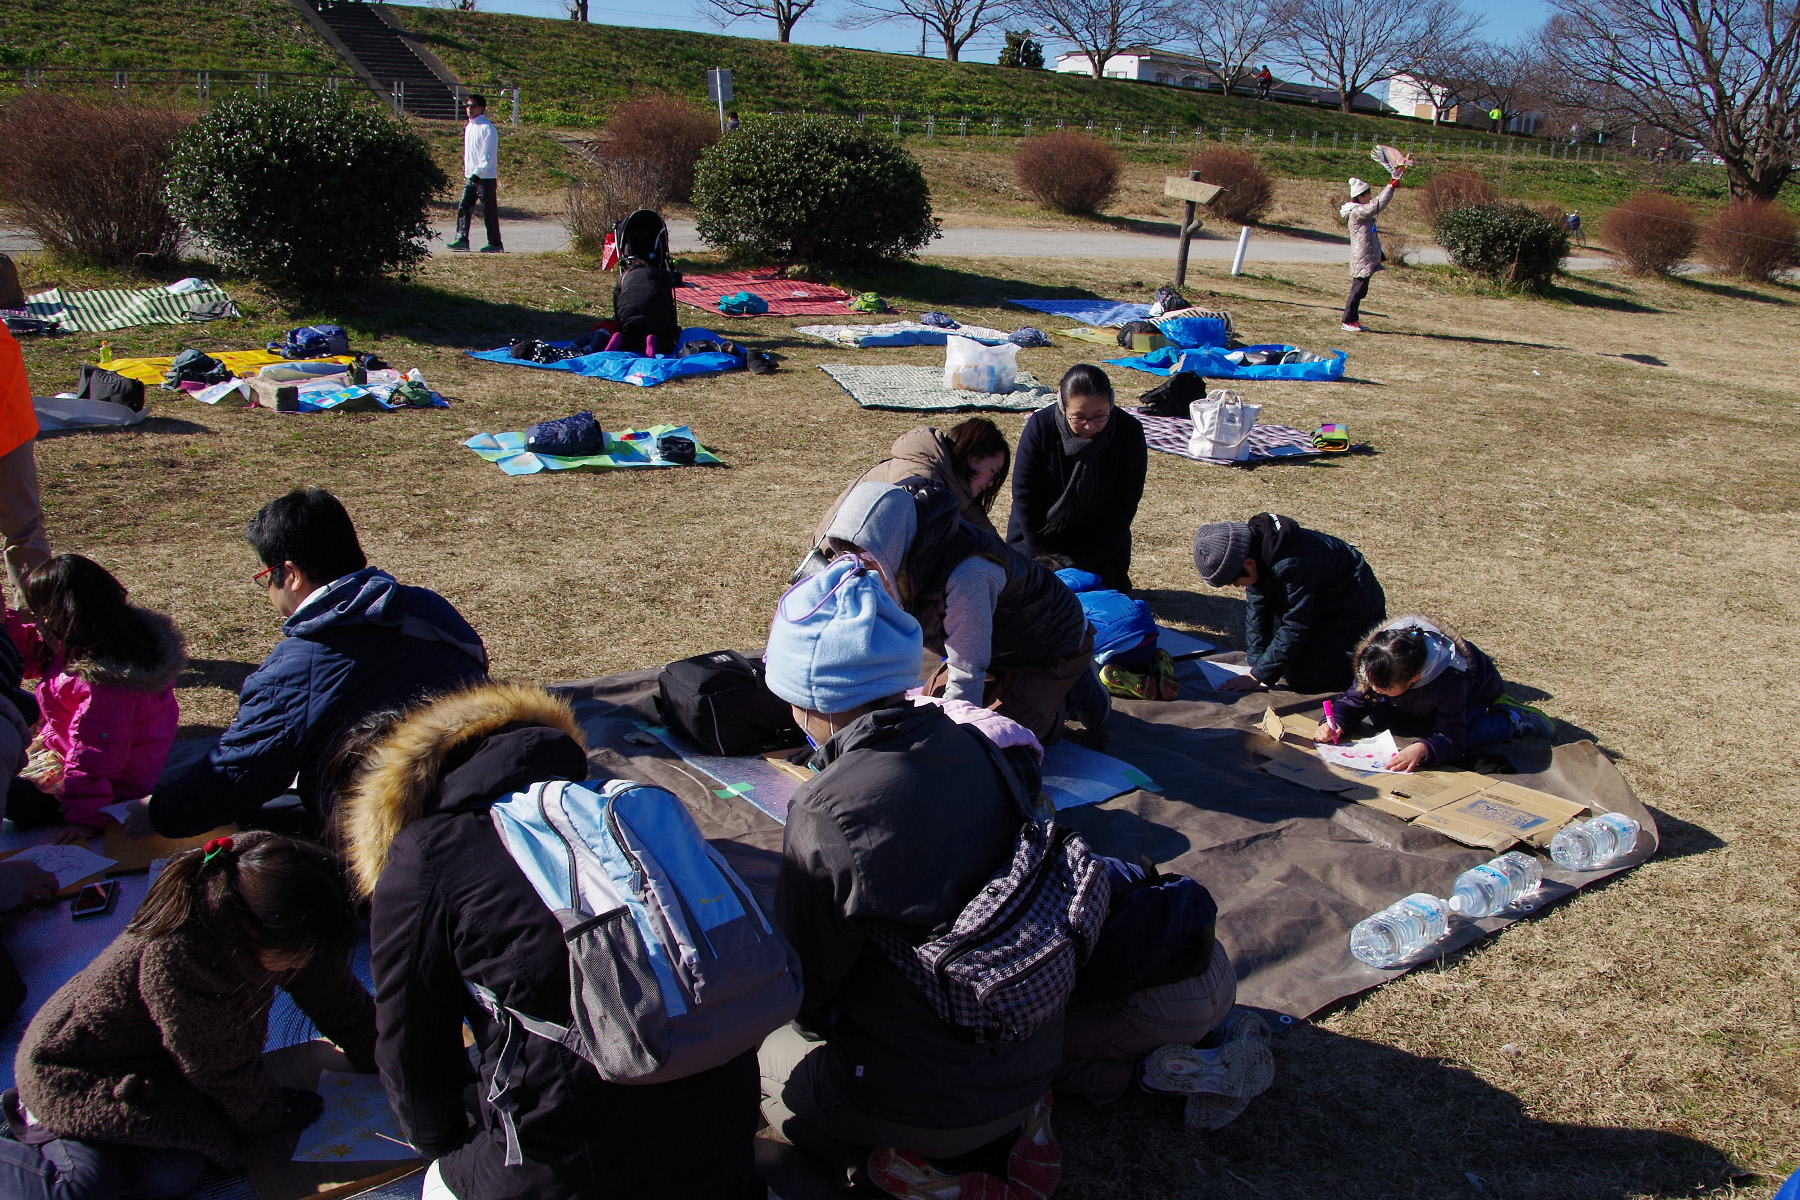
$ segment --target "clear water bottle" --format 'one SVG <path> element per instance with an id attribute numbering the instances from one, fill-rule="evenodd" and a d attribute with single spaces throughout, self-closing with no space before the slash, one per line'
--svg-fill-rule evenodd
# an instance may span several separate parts
<path id="1" fill-rule="evenodd" d="M 1449 902 L 1450 911 L 1472 920 L 1490 916 L 1512 906 L 1539 886 L 1542 878 L 1542 866 L 1537 856 L 1513 850 L 1465 872 L 1457 878 Z"/>
<path id="2" fill-rule="evenodd" d="M 1351 952 L 1359 960 L 1374 967 L 1387 968 L 1404 962 L 1444 937 L 1448 930 L 1449 907 L 1444 900 L 1424 893 L 1414 893 L 1358 923 L 1351 932 Z"/>
<path id="3" fill-rule="evenodd" d="M 1634 850 L 1640 829 L 1639 821 L 1622 814 L 1608 813 L 1565 828 L 1557 833 L 1551 842 L 1551 857 L 1559 866 L 1572 871 L 1593 871 L 1610 867 L 1627 856 Z"/>

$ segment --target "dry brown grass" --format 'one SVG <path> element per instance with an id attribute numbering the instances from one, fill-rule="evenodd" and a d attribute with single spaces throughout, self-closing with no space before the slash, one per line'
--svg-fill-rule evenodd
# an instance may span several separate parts
<path id="1" fill-rule="evenodd" d="M 1800 1027 L 1793 865 L 1800 824 L 1800 772 L 1785 732 L 1800 704 L 1792 648 L 1800 631 L 1800 423 L 1790 387 L 1767 372 L 1768 348 L 1792 339 L 1800 288 L 1589 277 L 1545 301 L 1444 294 L 1442 278 L 1420 269 L 1377 278 L 1345 383 L 1245 385 L 1268 419 L 1307 428 L 1338 419 L 1380 454 L 1238 472 L 1153 454 L 1133 571 L 1165 619 L 1231 639 L 1237 602 L 1196 584 L 1188 544 L 1197 523 L 1271 508 L 1356 540 L 1379 570 L 1394 608 L 1442 612 L 1565 722 L 1596 737 L 1663 820 L 1665 854 L 1637 871 L 1279 1037 L 1276 1088 L 1222 1133 L 1184 1133 L 1169 1109 L 1138 1099 L 1095 1114 L 1072 1102 L 1058 1111 L 1072 1200 L 1202 1197 L 1615 1198 L 1723 1193 L 1762 1198 L 1798 1163 Z M 457 349 L 568 329 L 603 306 L 611 281 L 559 257 L 434 260 L 417 283 L 348 299 L 328 313 L 283 313 L 249 286 L 238 290 L 251 319 L 229 326 L 110 335 L 117 354 L 258 344 L 278 327 L 330 316 L 395 363 L 420 366 L 456 403 L 447 413 L 322 417 L 220 411 L 158 394 L 152 422 L 132 432 L 47 437 L 37 447 L 52 541 L 112 567 L 142 601 L 175 614 L 199 663 L 181 697 L 189 730 L 220 726 L 232 715 L 228 681 L 265 655 L 276 634 L 239 531 L 258 503 L 296 482 L 324 484 L 345 497 L 375 561 L 451 597 L 483 632 L 502 675 L 552 681 L 645 667 L 720 646 L 761 644 L 770 608 L 824 504 L 917 418 L 859 410 L 814 365 L 826 361 L 935 362 L 941 350 L 845 351 L 795 340 L 790 319 L 731 322 L 735 336 L 786 355 L 782 372 L 638 389 L 468 361 Z M 507 478 L 458 445 L 466 436 L 588 407 L 608 426 L 687 420 L 731 463 L 725 470 Z M 988 260 L 863 281 L 904 302 L 1007 328 L 1033 319 L 994 300 L 1060 284 L 1143 300 L 1166 268 L 1150 263 Z M 1234 279 L 1202 263 L 1189 298 L 1233 311 L 1244 338 L 1339 346 L 1340 265 Z M 70 387 L 94 337 L 28 345 L 38 388 Z M 1024 352 L 1024 366 L 1047 379 L 1099 348 L 1073 343 Z M 1122 395 L 1155 381 L 1117 372 Z M 996 415 L 1014 437 L 1023 418 Z"/>

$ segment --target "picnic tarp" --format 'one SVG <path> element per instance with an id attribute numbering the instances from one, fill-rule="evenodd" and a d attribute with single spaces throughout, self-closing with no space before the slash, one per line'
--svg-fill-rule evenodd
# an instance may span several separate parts
<path id="1" fill-rule="evenodd" d="M 1150 305 L 1099 300 L 1056 300 L 1028 299 L 1008 299 L 1005 303 L 1098 327 L 1120 327 L 1133 320 L 1150 320 Z"/>
<path id="2" fill-rule="evenodd" d="M 513 357 L 506 346 L 488 351 L 467 351 L 468 356 L 483 361 L 542 369 L 566 371 L 585 377 L 602 379 L 645 387 L 653 387 L 678 377 L 718 373 L 744 367 L 745 358 L 721 352 L 701 352 L 682 357 L 668 356 L 650 357 L 621 351 L 596 353 L 543 363 Z M 722 335 L 699 327 L 682 330 L 677 347 L 695 340 L 726 341 Z M 574 344 L 571 340 L 544 343 L 552 348 L 565 349 Z"/>
<path id="3" fill-rule="evenodd" d="M 115 402 L 60 395 L 48 397 L 33 396 L 33 405 L 38 417 L 40 432 L 58 432 L 72 429 L 120 427 L 141 423 L 149 416 L 148 407 L 136 411 Z"/>
<path id="4" fill-rule="evenodd" d="M 1029 372 L 1018 372 L 1013 393 L 986 393 L 946 388 L 943 383 L 944 368 L 938 366 L 826 364 L 819 366 L 863 408 L 909 411 L 955 411 L 985 409 L 1012 411 L 1034 411 L 1055 399 L 1055 390 L 1045 387 Z"/>
<path id="5" fill-rule="evenodd" d="M 966 337 L 984 344 L 995 345 L 1007 342 L 1010 334 L 1002 330 L 966 325 L 952 330 L 911 321 L 902 321 L 870 325 L 812 325 L 795 327 L 795 332 L 853 348 L 878 348 L 919 345 L 945 345 L 950 335 Z"/>
<path id="6" fill-rule="evenodd" d="M 851 314 L 849 294 L 827 285 L 788 279 L 772 268 L 684 276 L 683 285 L 674 289 L 673 296 L 679 301 L 722 315 L 718 304 L 722 297 L 741 291 L 752 292 L 767 302 L 770 316 L 842 315 Z"/>
<path id="7" fill-rule="evenodd" d="M 1330 358 L 1320 361 L 1245 366 L 1232 360 L 1226 355 L 1237 352 L 1206 348 L 1186 349 L 1169 346 L 1138 357 L 1108 360 L 1108 365 L 1118 365 L 1160 376 L 1167 376 L 1177 371 L 1187 371 L 1208 379 L 1280 380 L 1301 381 L 1337 381 L 1343 377 L 1347 360 L 1346 352 L 1334 349 L 1326 351 Z M 1295 351 L 1298 347 L 1282 344 L 1260 344 L 1242 347 L 1241 351 Z"/>
<path id="8" fill-rule="evenodd" d="M 1458 873 L 1492 856 L 1372 809 L 1289 784 L 1257 769 L 1255 724 L 1269 704 L 1297 699 L 1279 691 L 1219 700 L 1115 701 L 1106 753 L 1153 779 L 1160 791 L 1134 790 L 1101 803 L 1063 810 L 1057 818 L 1082 833 L 1098 852 L 1134 861 L 1142 854 L 1205 883 L 1219 905 L 1218 935 L 1239 975 L 1239 1002 L 1299 1018 L 1404 973 L 1367 967 L 1348 954 L 1348 932 L 1355 923 L 1412 891 L 1447 895 Z M 650 670 L 566 685 L 598 771 L 667 788 L 682 797 L 705 833 L 766 903 L 771 900 L 781 846 L 781 825 L 647 734 L 659 672 Z M 1637 819 L 1647 831 L 1625 870 L 1655 853 L 1655 821 L 1608 758 L 1586 740 L 1526 759 L 1523 749 L 1513 782 Z M 1544 859 L 1545 884 L 1535 903 L 1538 909 L 1616 871 L 1572 874 Z M 1510 923 L 1511 918 L 1460 924 L 1436 952 L 1456 950 Z M 1214 694 L 1192 663 L 1177 664 L 1187 694 Z"/>
<path id="9" fill-rule="evenodd" d="M 161 385 L 174 362 L 172 357 L 118 359 L 102 364 L 106 369 L 149 385 Z M 212 355 L 240 378 L 256 375 L 261 368 L 290 361 L 277 354 L 258 349 L 239 351 L 224 351 Z M 343 355 L 304 360 L 311 362 L 334 362 L 349 365 L 356 360 L 351 356 Z"/>
<path id="10" fill-rule="evenodd" d="M 179 325 L 191 323 L 191 315 L 219 303 L 227 306 L 225 315 L 239 315 L 228 293 L 214 284 L 196 281 L 196 285 L 177 292 L 168 288 L 95 290 L 66 293 L 55 288 L 26 297 L 25 309 L 34 318 L 57 321 L 64 331 L 98 333 L 127 328 L 162 324 Z"/>
<path id="11" fill-rule="evenodd" d="M 669 468 L 684 465 L 664 459 L 656 448 L 660 439 L 669 435 L 693 440 L 696 450 L 695 465 L 717 465 L 723 461 L 701 444 L 687 425 L 659 425 L 642 430 L 605 431 L 605 448 L 601 454 L 590 456 L 554 456 L 535 453 L 526 449 L 526 432 L 479 433 L 463 444 L 486 461 L 494 463 L 507 475 L 535 474 L 545 471 L 583 470 L 598 471 Z"/>
<path id="12" fill-rule="evenodd" d="M 1146 413 L 1139 409 L 1129 409 L 1144 427 L 1146 442 L 1150 449 L 1195 461 L 1224 466 L 1247 466 L 1272 460 L 1315 457 L 1327 453 L 1314 448 L 1310 434 L 1281 424 L 1257 424 L 1249 436 L 1250 455 L 1246 460 L 1217 459 L 1193 454 L 1189 449 L 1194 426 L 1191 418 L 1160 416 Z"/>

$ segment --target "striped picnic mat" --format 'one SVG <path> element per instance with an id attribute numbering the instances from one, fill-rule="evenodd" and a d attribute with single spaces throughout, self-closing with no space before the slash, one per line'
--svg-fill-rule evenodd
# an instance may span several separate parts
<path id="1" fill-rule="evenodd" d="M 95 333 L 156 324 L 187 324 L 191 312 L 219 302 L 228 305 L 227 316 L 239 315 L 229 295 L 216 285 L 208 284 L 198 290 L 173 294 L 165 288 L 97 290 L 67 293 L 54 288 L 26 298 L 26 311 L 38 319 L 58 321 L 65 331 Z"/>
<path id="2" fill-rule="evenodd" d="M 1150 449 L 1200 462 L 1226 466 L 1252 465 L 1258 462 L 1286 458 L 1309 458 L 1325 453 L 1313 447 L 1310 435 L 1300 430 L 1277 424 L 1256 424 L 1249 436 L 1250 453 L 1247 459 L 1235 461 L 1208 458 L 1193 454 L 1189 448 L 1193 427 L 1192 419 L 1156 416 L 1137 409 L 1127 409 L 1137 417 L 1144 429 L 1147 445 Z"/>
<path id="3" fill-rule="evenodd" d="M 722 296 L 748 290 L 769 303 L 768 315 L 775 316 L 848 314 L 852 312 L 848 305 L 849 294 L 827 285 L 787 279 L 772 268 L 743 271 L 685 275 L 683 286 L 675 289 L 673 295 L 676 300 L 717 313 Z"/>

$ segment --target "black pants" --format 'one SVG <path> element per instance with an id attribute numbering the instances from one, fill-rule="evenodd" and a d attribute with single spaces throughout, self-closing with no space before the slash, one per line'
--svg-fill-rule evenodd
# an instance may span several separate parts
<path id="1" fill-rule="evenodd" d="M 1353 278 L 1342 317 L 1342 324 L 1359 324 L 1360 305 L 1367 293 L 1370 281 L 1368 276 Z"/>
<path id="2" fill-rule="evenodd" d="M 473 212 L 478 200 L 482 208 L 488 244 L 497 247 L 502 246 L 497 207 L 497 180 L 472 176 L 467 181 L 457 214 L 457 239 L 467 242 Z"/>

